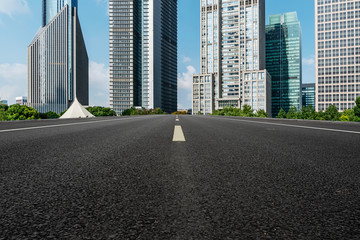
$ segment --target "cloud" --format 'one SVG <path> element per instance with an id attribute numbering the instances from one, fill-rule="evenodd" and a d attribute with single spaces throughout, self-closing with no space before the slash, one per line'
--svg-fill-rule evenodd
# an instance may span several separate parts
<path id="1" fill-rule="evenodd" d="M 315 65 L 315 57 L 311 56 L 313 57 L 307 58 L 303 58 L 302 63 L 303 61 L 303 65 Z"/>
<path id="2" fill-rule="evenodd" d="M 192 76 L 196 73 L 196 69 L 192 66 L 191 65 L 186 67 L 187 70 L 188 71 L 181 74 L 179 74 L 178 79 L 178 88 L 181 89 L 191 89 L 192 87 Z"/>
<path id="3" fill-rule="evenodd" d="M 105 66 L 105 64 L 92 61 L 90 61 L 89 68 L 90 93 L 90 105 L 103 106 L 109 106 L 109 68 Z"/>
<path id="4" fill-rule="evenodd" d="M 27 65 L 18 63 L 16 64 L 0 64 L 0 98 L 4 100 L 8 100 L 9 104 L 15 104 L 15 98 L 21 96 L 27 96 Z"/>
<path id="5" fill-rule="evenodd" d="M 191 62 L 191 58 L 184 56 L 183 57 L 183 63 L 186 63 Z"/>
<path id="6" fill-rule="evenodd" d="M 0 0 L 0 15 L 3 14 L 7 15 L 11 17 L 12 17 L 17 14 L 22 14 L 29 13 L 30 11 L 30 9 L 28 5 L 28 1 L 26 0 Z"/>

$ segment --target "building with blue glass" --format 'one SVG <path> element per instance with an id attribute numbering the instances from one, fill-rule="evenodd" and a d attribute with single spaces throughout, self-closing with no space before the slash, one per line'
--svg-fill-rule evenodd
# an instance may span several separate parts
<path id="1" fill-rule="evenodd" d="M 279 14 L 269 16 L 269 23 L 266 27 L 266 67 L 272 78 L 272 115 L 276 118 L 281 108 L 287 112 L 288 112 L 291 107 L 296 107 L 297 109 L 301 109 L 302 102 L 301 93 L 302 75 L 301 30 L 300 22 L 298 20 L 296 12 L 290 12 L 283 15 Z"/>
<path id="2" fill-rule="evenodd" d="M 307 84 L 302 84 L 302 105 L 303 107 L 307 107 L 312 106 L 315 110 L 316 104 L 316 88 L 315 83 L 305 83 Z"/>
<path id="3" fill-rule="evenodd" d="M 89 99 L 88 56 L 78 16 L 77 6 L 78 6 L 77 0 L 43 0 L 42 5 L 42 27 L 38 32 L 31 43 L 28 47 L 28 105 L 35 108 L 40 112 L 44 112 L 53 111 L 59 113 L 67 109 L 76 97 L 82 105 L 89 105 Z"/>
<path id="4" fill-rule="evenodd" d="M 110 29 L 110 105 L 113 110 L 120 114 L 125 110 L 135 106 L 149 109 L 160 108 L 164 111 L 169 113 L 177 111 L 177 0 L 109 0 Z"/>

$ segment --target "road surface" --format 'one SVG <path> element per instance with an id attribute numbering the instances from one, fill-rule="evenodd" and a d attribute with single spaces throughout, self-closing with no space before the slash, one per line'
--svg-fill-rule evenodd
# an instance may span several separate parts
<path id="1" fill-rule="evenodd" d="M 360 239 L 360 124 L 225 117 L 178 116 L 145 116 L 135 117 L 11 122 L 0 123 L 0 239 L 323 239 Z"/>

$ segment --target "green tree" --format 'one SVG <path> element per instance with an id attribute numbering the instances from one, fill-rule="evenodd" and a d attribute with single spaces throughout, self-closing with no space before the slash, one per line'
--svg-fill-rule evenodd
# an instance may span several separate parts
<path id="1" fill-rule="evenodd" d="M 341 117 L 340 118 L 341 121 L 344 121 L 341 119 L 347 119 L 345 118 L 346 116 L 349 120 L 350 121 L 355 121 L 355 116 L 354 109 L 347 109 L 345 110 L 344 110 Z"/>
<path id="2" fill-rule="evenodd" d="M 331 105 L 326 109 L 325 114 L 325 120 L 332 121 L 339 121 L 340 115 L 341 115 L 335 105 Z"/>
<path id="3" fill-rule="evenodd" d="M 286 113 L 283 108 L 281 108 L 276 118 L 278 118 L 285 119 L 286 117 Z"/>
<path id="4" fill-rule="evenodd" d="M 310 105 L 311 106 L 303 107 L 301 110 L 298 114 L 298 118 L 302 119 L 311 120 L 315 120 L 316 118 L 316 112 L 314 108 Z"/>
<path id="5" fill-rule="evenodd" d="M 150 115 L 161 114 L 165 114 L 160 108 L 152 109 L 149 110 L 144 108 L 138 109 L 137 109 L 134 107 L 132 107 L 132 108 L 124 110 L 122 114 L 123 116 L 138 115 Z"/>
<path id="6" fill-rule="evenodd" d="M 297 119 L 298 117 L 298 112 L 296 107 L 291 107 L 288 112 L 286 116 L 287 119 Z"/>
<path id="7" fill-rule="evenodd" d="M 116 112 L 109 108 L 101 107 L 102 106 L 97 106 L 95 107 L 90 107 L 86 108 L 90 113 L 97 117 L 108 116 L 116 116 Z"/>
<path id="8" fill-rule="evenodd" d="M 8 106 L 6 105 L 1 103 L 1 98 L 0 101 L 0 121 L 4 121 L 7 120 L 7 115 L 6 110 L 7 112 Z"/>
<path id="9" fill-rule="evenodd" d="M 356 102 L 355 100 L 356 106 L 353 107 L 355 108 L 353 108 L 355 116 L 360 118 L 360 97 L 357 97 Z"/>
<path id="10" fill-rule="evenodd" d="M 346 115 L 342 115 L 339 120 L 341 121 L 348 122 L 349 121 L 349 117 Z"/>
<path id="11" fill-rule="evenodd" d="M 262 109 L 258 111 L 257 110 L 256 116 L 260 118 L 268 118 L 268 114 L 263 110 Z"/>
<path id="12" fill-rule="evenodd" d="M 59 116 L 56 112 L 50 111 L 46 113 L 47 119 L 55 119 L 59 118 Z"/>
<path id="13" fill-rule="evenodd" d="M 7 119 L 10 120 L 26 120 L 39 119 L 40 117 L 40 113 L 36 110 L 34 108 L 23 105 L 20 105 L 16 104 L 11 106 L 10 106 L 7 111 Z"/>
<path id="14" fill-rule="evenodd" d="M 164 112 L 159 108 L 157 108 L 153 110 L 153 114 L 158 115 L 164 114 Z"/>
<path id="15" fill-rule="evenodd" d="M 253 117 L 254 115 L 254 110 L 250 107 L 252 106 L 246 105 L 244 105 L 242 109 L 242 112 L 244 116 L 249 117 Z"/>
<path id="16" fill-rule="evenodd" d="M 5 110 L 5 108 L 0 107 L 0 121 L 4 121 L 7 120 L 7 115 L 6 117 L 7 114 Z"/>
<path id="17" fill-rule="evenodd" d="M 325 120 L 325 113 L 322 111 L 320 111 L 316 113 L 316 117 L 315 120 Z"/>

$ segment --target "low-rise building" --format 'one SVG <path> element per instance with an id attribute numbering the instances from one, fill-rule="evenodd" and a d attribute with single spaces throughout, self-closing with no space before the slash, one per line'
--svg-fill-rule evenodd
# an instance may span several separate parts
<path id="1" fill-rule="evenodd" d="M 23 97 L 16 97 L 16 104 L 23 105 L 25 105 L 27 102 L 27 97 L 21 96 Z"/>
<path id="2" fill-rule="evenodd" d="M 211 114 L 214 110 L 214 103 L 213 99 L 214 91 L 214 74 L 201 74 L 199 75 L 195 75 L 193 76 L 192 103 L 192 114 L 195 115 L 199 115 L 201 114 L 206 115 Z"/>

